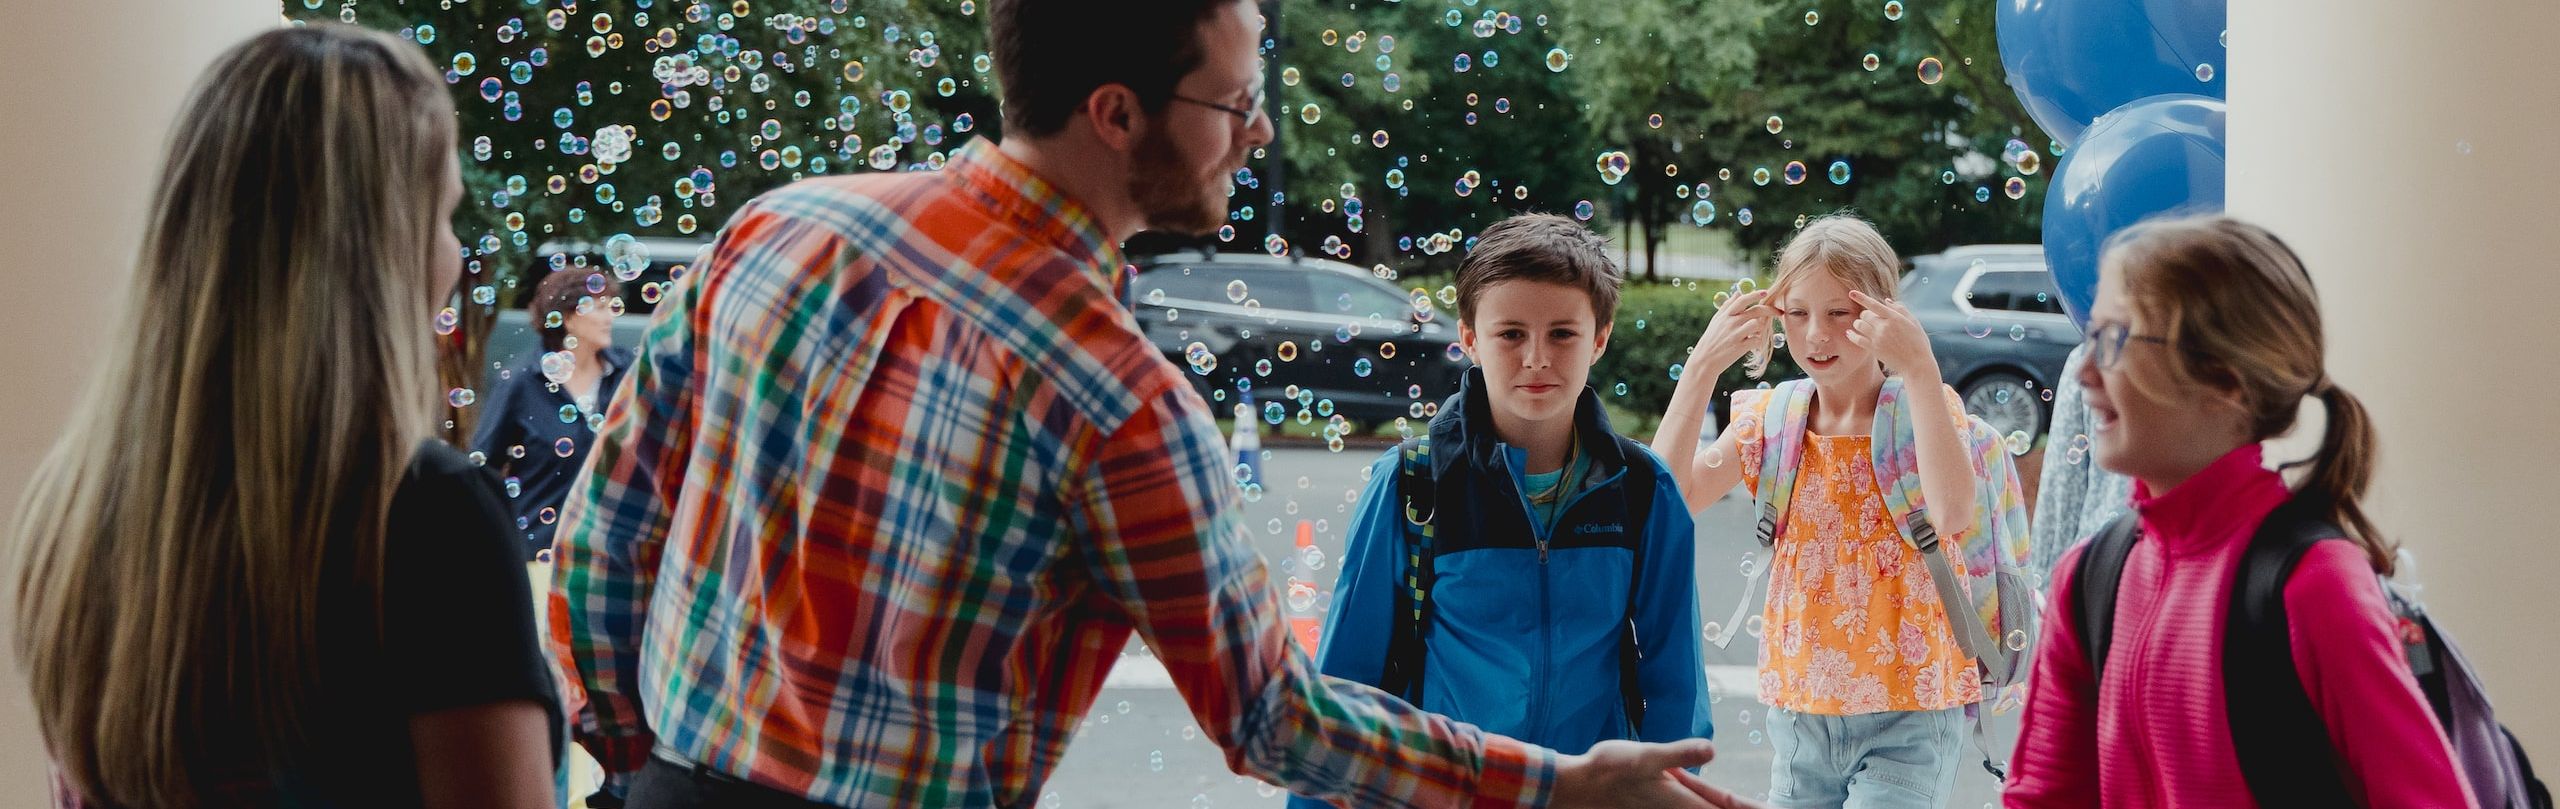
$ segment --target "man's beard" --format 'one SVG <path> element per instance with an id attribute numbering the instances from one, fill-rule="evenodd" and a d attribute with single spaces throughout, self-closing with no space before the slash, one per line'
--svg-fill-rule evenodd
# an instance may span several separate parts
<path id="1" fill-rule="evenodd" d="M 1128 183 L 1129 196 L 1141 210 L 1146 229 L 1204 236 L 1226 222 L 1227 216 L 1225 195 L 1215 192 L 1215 178 L 1194 175 L 1183 164 L 1183 154 L 1161 128 L 1151 128 L 1138 142 Z"/>

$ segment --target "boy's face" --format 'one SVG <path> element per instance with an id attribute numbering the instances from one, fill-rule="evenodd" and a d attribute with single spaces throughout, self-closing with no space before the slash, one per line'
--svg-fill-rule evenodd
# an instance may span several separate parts
<path id="1" fill-rule="evenodd" d="M 1473 317 L 1459 324 L 1462 350 L 1482 369 L 1499 428 L 1534 427 L 1550 424 L 1569 424 L 1593 363 L 1604 353 L 1610 333 L 1608 325 L 1598 323 L 1589 291 L 1577 287 L 1532 281 L 1507 281 L 1487 287 L 1477 293 Z"/>

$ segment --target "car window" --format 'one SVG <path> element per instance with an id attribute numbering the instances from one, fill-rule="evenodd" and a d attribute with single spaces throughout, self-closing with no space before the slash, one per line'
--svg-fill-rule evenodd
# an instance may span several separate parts
<path id="1" fill-rule="evenodd" d="M 1310 283 L 1311 271 L 1291 269 L 1257 269 L 1234 271 L 1233 277 L 1246 282 L 1247 301 L 1259 301 L 1263 308 L 1296 312 L 1318 312 Z M 1223 292 L 1219 300 L 1226 299 Z"/>
<path id="2" fill-rule="evenodd" d="M 2013 301 L 2013 307 L 2020 311 L 2062 315 L 2066 314 L 2060 291 L 2051 273 L 2046 271 L 2031 271 L 2017 274 L 2024 276 L 2027 283 L 2026 287 Z"/>
<path id="3" fill-rule="evenodd" d="M 1155 293 L 1160 291 L 1165 299 L 1210 303 L 1227 303 L 1222 288 L 1233 278 L 1233 273 L 1209 268 L 1196 268 L 1184 266 L 1159 266 L 1142 273 L 1131 284 L 1141 300 L 1155 300 Z"/>
<path id="4" fill-rule="evenodd" d="M 1410 298 L 1354 277 L 1337 273 L 1316 273 L 1310 279 L 1317 311 L 1326 314 L 1389 321 L 1404 321 L 1413 310 Z"/>
<path id="5" fill-rule="evenodd" d="M 1307 278 L 1309 271 L 1211 264 L 1198 265 L 1164 265 L 1140 274 L 1132 286 L 1140 300 L 1150 300 L 1159 289 L 1167 301 L 1187 301 L 1196 304 L 1233 305 L 1258 302 L 1262 308 L 1298 312 L 1312 311 L 1314 298 Z M 1234 300 L 1230 295 L 1241 291 L 1244 300 Z M 1233 285 L 1242 281 L 1241 289 Z"/>
<path id="6" fill-rule="evenodd" d="M 2012 292 L 2004 282 L 2007 273 L 1987 272 L 1978 275 L 1962 294 L 1961 298 L 1975 309 L 1981 311 L 2008 311 Z"/>
<path id="7" fill-rule="evenodd" d="M 1969 289 L 1967 300 L 1976 310 L 2055 314 L 2063 313 L 2058 291 L 2049 272 L 2038 270 L 1995 270 L 1980 274 Z"/>

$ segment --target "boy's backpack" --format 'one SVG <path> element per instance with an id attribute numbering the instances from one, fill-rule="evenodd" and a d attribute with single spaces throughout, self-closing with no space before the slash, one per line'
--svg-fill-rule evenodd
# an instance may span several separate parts
<path id="1" fill-rule="evenodd" d="M 1871 429 L 1871 464 L 1885 504 L 1906 542 L 1921 553 L 1960 649 L 1975 661 L 1981 673 L 1986 706 L 2026 678 L 2041 596 L 2024 571 L 2031 543 L 2017 475 L 1997 431 L 1981 418 L 1968 416 L 1962 440 L 1977 479 L 1973 531 L 1979 539 L 1961 548 L 1971 582 L 1960 581 L 1923 503 L 1915 438 L 1903 379 L 1888 377 L 1879 395 Z M 1785 524 L 1797 478 L 1815 388 L 1810 380 L 1785 381 L 1767 392 L 1768 408 L 1759 428 L 1763 447 L 1761 476 L 1755 499 L 1758 541 L 1773 548 Z M 1968 707 L 1986 770 L 1998 778 L 2006 775 L 1990 744 L 1979 705 Z M 1924 395 L 1937 395 L 1937 385 L 1929 385 Z M 1765 566 L 1753 570 L 1754 586 Z"/>
<path id="2" fill-rule="evenodd" d="M 1397 491 L 1404 517 L 1405 561 L 1404 587 L 1397 590 L 1381 689 L 1419 707 L 1421 703 L 1425 655 L 1432 611 L 1430 594 L 1435 582 L 1435 521 L 1440 487 L 1431 462 L 1431 443 L 1428 434 L 1405 439 L 1400 446 Z M 1627 608 L 1621 623 L 1619 691 L 1630 727 L 1641 726 L 1645 702 L 1638 678 L 1638 663 L 1643 657 L 1633 625 L 1638 579 L 1644 569 L 1642 538 L 1634 544 L 1636 556 L 1630 570 Z M 1614 436 L 1630 460 L 1620 484 L 1627 495 L 1629 515 L 1650 515 L 1656 482 L 1651 464 L 1642 462 L 1641 445 L 1621 436 Z"/>
<path id="3" fill-rule="evenodd" d="M 2293 658 L 2282 589 L 2297 563 L 2316 543 L 2346 536 L 2298 498 L 2274 510 L 2262 522 L 2244 554 L 2230 596 L 2223 650 L 2227 718 L 2242 772 L 2256 801 L 2265 806 L 2354 806 L 2338 768 L 2324 722 L 2310 702 Z M 2454 757 L 2484 809 L 2551 809 L 2554 802 L 2511 733 L 2496 721 L 2482 686 L 2465 659 L 2414 600 L 2386 581 L 2383 588 L 2417 682 L 2452 744 Z M 2117 518 L 2090 541 L 2075 567 L 2075 616 L 2094 682 L 2103 674 L 2110 644 L 2118 588 L 2126 561 L 2141 536 L 2136 515 Z"/>

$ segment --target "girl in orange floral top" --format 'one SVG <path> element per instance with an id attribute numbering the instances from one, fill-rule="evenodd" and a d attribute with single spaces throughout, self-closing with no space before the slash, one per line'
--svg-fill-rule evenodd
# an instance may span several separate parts
<path id="1" fill-rule="evenodd" d="M 1775 755 L 1769 799 L 1778 807 L 1939 807 L 1952 789 L 1966 728 L 1963 707 L 1981 699 L 1980 675 L 1959 647 L 1921 555 L 1897 531 L 1869 462 L 1874 411 L 1889 374 L 1935 383 L 1940 373 L 1923 330 L 1907 308 L 1892 298 L 1899 261 L 1872 225 L 1852 216 L 1834 215 L 1807 224 L 1782 251 L 1770 290 L 1735 295 L 1719 312 L 1691 353 L 1690 369 L 1720 369 L 1750 358 L 1755 376 L 1766 368 L 1773 318 L 1784 321 L 1790 352 L 1814 387 L 1791 504 L 1774 549 L 1761 643 L 1759 683 Z M 1717 372 L 1683 374 L 1653 446 L 1677 474 L 1690 509 L 1702 509 L 1742 483 L 1758 489 L 1768 405 L 1760 390 L 1736 393 L 1732 426 L 1701 449 L 1699 431 Z M 1965 416 L 1952 389 L 1942 396 L 1906 395 L 1926 502 L 1972 503 L 1978 476 L 1961 443 Z M 1946 508 L 1930 513 L 1940 533 L 1961 547 L 1973 534 L 1972 508 Z M 1949 554 L 1963 580 L 1963 552 Z"/>

